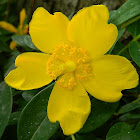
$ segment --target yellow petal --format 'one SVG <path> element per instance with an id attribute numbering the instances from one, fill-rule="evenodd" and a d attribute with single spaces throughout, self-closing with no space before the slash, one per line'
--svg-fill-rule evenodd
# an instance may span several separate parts
<path id="1" fill-rule="evenodd" d="M 50 55 L 45 54 L 41 53 L 33 53 L 29 52 L 31 53 L 24 53 L 20 55 L 16 58 L 15 65 L 17 68 L 11 71 L 5 78 L 5 82 L 10 86 L 17 89 L 22 90 L 27 90 L 39 88 L 50 83 L 53 79 L 47 74 L 47 62 L 50 56 Z"/>
<path id="2" fill-rule="evenodd" d="M 51 122 L 54 122 L 59 121 L 64 134 L 66 135 L 70 135 L 75 133 L 79 131 L 83 126 L 88 117 L 88 116 L 90 112 L 90 106 L 91 106 L 89 97 L 85 90 L 81 84 L 74 86 L 76 87 L 71 90 L 68 90 L 64 88 L 62 88 L 56 83 L 50 96 L 47 112 L 48 113 L 48 117 Z"/>
<path id="3" fill-rule="evenodd" d="M 24 27 L 23 33 L 26 34 L 28 33 L 29 25 L 27 23 Z"/>
<path id="4" fill-rule="evenodd" d="M 52 15 L 47 11 L 44 8 L 40 7 L 41 8 L 36 8 L 38 9 L 34 12 L 33 17 L 29 25 L 29 32 L 31 36 L 33 42 L 37 48 L 44 52 L 48 53 L 52 52 L 54 47 L 59 44 L 67 42 L 66 33 L 67 26 L 69 21 L 68 20 L 66 16 L 59 12 L 54 13 L 54 15 Z"/>
<path id="5" fill-rule="evenodd" d="M 11 41 L 10 44 L 10 49 L 13 50 L 16 48 L 17 44 L 15 41 Z"/>
<path id="6" fill-rule="evenodd" d="M 118 101 L 122 96 L 121 90 L 128 89 L 136 87 L 138 83 L 138 75 L 135 68 L 133 66 L 130 62 L 130 61 L 123 57 L 115 55 L 106 55 L 94 62 L 93 63 L 93 77 L 92 77 L 86 81 L 83 81 L 83 84 L 88 92 L 94 97 L 103 101 L 112 102 Z"/>
<path id="7" fill-rule="evenodd" d="M 68 30 L 67 34 L 70 41 L 75 43 L 78 46 L 87 49 L 90 55 L 93 59 L 98 57 L 106 53 L 111 47 L 115 41 L 117 37 L 118 33 L 116 26 L 112 24 L 109 24 L 107 23 L 109 18 L 109 12 L 106 6 L 102 5 L 93 5 L 93 6 L 86 8 L 85 8 L 81 10 L 73 17 L 68 26 Z"/>
<path id="8" fill-rule="evenodd" d="M 26 12 L 24 8 L 23 8 L 20 13 L 20 29 L 22 30 L 25 18 L 26 18 Z"/>
<path id="9" fill-rule="evenodd" d="M 0 28 L 2 28 L 10 32 L 17 33 L 18 32 L 16 28 L 11 24 L 9 23 L 4 21 L 0 21 Z"/>

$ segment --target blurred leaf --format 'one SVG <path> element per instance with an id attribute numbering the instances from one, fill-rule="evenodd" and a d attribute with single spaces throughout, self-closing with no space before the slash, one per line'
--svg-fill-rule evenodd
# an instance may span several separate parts
<path id="1" fill-rule="evenodd" d="M 12 35 L 12 40 L 16 42 L 18 45 L 22 46 L 26 46 L 26 44 L 24 40 L 24 35 L 14 35 L 13 37 Z"/>
<path id="2" fill-rule="evenodd" d="M 122 122 L 118 122 L 120 123 L 117 123 L 111 127 L 107 135 L 106 140 L 140 140 L 138 136 L 135 134 L 133 130 L 131 130 L 130 126 L 127 124 Z"/>
<path id="3" fill-rule="evenodd" d="M 123 106 L 119 109 L 118 114 L 122 114 L 136 109 L 139 108 L 140 108 L 140 98 L 139 98 L 134 101 L 127 104 Z"/>
<path id="4" fill-rule="evenodd" d="M 104 124 L 114 113 L 116 110 L 119 104 L 119 102 L 113 103 L 109 103 L 97 100 L 98 99 L 92 98 L 91 101 L 92 105 L 91 106 L 91 112 L 84 126 L 79 132 L 80 133 L 84 133 L 92 131 Z"/>
<path id="5" fill-rule="evenodd" d="M 5 64 L 6 59 L 7 59 L 4 53 L 0 52 L 0 67 Z"/>
<path id="6" fill-rule="evenodd" d="M 136 135 L 140 138 L 140 121 L 136 126 L 135 130 L 134 131 Z"/>
<path id="7" fill-rule="evenodd" d="M 127 29 L 131 34 L 133 37 L 134 38 L 140 34 L 140 20 L 137 21 L 131 24 L 127 27 Z"/>
<path id="8" fill-rule="evenodd" d="M 127 0 L 118 10 L 111 12 L 109 22 L 115 24 L 115 25 L 119 25 L 136 16 L 140 14 L 140 9 L 139 11 L 140 7 L 140 0 Z"/>
<path id="9" fill-rule="evenodd" d="M 21 113 L 21 111 L 17 111 L 19 112 L 15 112 L 11 113 L 10 118 L 8 124 L 9 125 L 13 125 L 17 124 L 18 121 Z"/>
<path id="10" fill-rule="evenodd" d="M 12 106 L 12 96 L 10 92 L 10 87 L 5 84 L 5 82 L 1 82 L 0 85 L 0 137 L 1 137 L 7 124 L 10 117 Z"/>
<path id="11" fill-rule="evenodd" d="M 8 35 L 12 33 L 8 31 L 7 31 L 4 29 L 0 28 L 0 36 Z M 0 10 L 0 12 L 1 12 L 1 11 Z"/>
<path id="12" fill-rule="evenodd" d="M 140 43 L 136 41 L 131 43 L 130 43 L 129 47 L 129 51 L 132 58 L 136 64 L 140 67 Z"/>
<path id="13" fill-rule="evenodd" d="M 59 124 L 57 123 L 52 123 L 48 120 L 47 113 L 47 106 L 49 98 L 49 96 L 52 90 L 54 83 L 52 84 L 41 91 L 35 96 L 32 99 L 23 110 L 21 114 L 21 116 L 18 125 L 18 140 L 30 140 L 28 139 L 37 140 L 48 140 L 57 130 L 59 126 Z"/>
<path id="14" fill-rule="evenodd" d="M 12 36 L 12 40 L 13 40 L 19 45 L 25 48 L 26 50 L 27 48 L 25 47 L 29 47 L 29 48 L 34 50 L 38 50 L 32 42 L 31 37 L 28 35 L 14 35 L 16 36 Z"/>
<path id="15" fill-rule="evenodd" d="M 0 52 L 4 52 L 2 51 L 6 52 L 10 52 L 11 51 L 9 47 L 9 45 L 7 45 L 7 43 L 1 40 L 0 41 Z"/>
<path id="16" fill-rule="evenodd" d="M 8 0 L 1 0 L 0 3 L 0 5 L 8 2 Z"/>
<path id="17" fill-rule="evenodd" d="M 125 32 L 125 28 L 118 30 L 118 36 L 115 42 L 111 48 L 107 53 L 107 54 L 111 54 L 111 53 L 115 46 L 117 42 L 123 34 Z"/>

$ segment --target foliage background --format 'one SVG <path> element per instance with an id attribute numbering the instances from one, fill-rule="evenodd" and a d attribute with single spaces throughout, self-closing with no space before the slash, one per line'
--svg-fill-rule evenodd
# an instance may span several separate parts
<path id="1" fill-rule="evenodd" d="M 48 86 L 36 90 L 26 91 L 19 91 L 7 86 L 3 81 L 8 72 L 14 68 L 14 61 L 17 55 L 24 52 L 31 51 L 39 51 L 34 45 L 31 40 L 29 35 L 20 36 L 20 35 L 16 36 L 9 32 L 5 30 L 0 28 L 0 132 L 1 140 L 31 140 L 29 139 L 36 140 L 70 140 L 72 137 L 64 136 L 60 127 L 58 123 L 54 124 L 50 123 L 47 117 L 46 112 L 46 108 L 50 93 L 53 86 L 53 82 Z M 140 0 L 68 0 L 0 0 L 0 21 L 6 21 L 12 24 L 16 27 L 19 25 L 19 14 L 22 8 L 26 9 L 28 17 L 27 22 L 29 22 L 34 11 L 37 7 L 42 6 L 47 9 L 50 13 L 54 13 L 56 11 L 61 11 L 70 18 L 81 8 L 95 4 L 105 4 L 109 8 L 110 12 L 110 18 L 109 22 L 111 22 L 117 25 L 119 32 L 118 41 L 111 49 L 108 53 L 112 54 L 116 54 L 124 56 L 131 61 L 136 68 L 138 73 L 140 74 L 140 45 L 139 41 L 140 35 Z M 106 140 L 140 140 L 140 85 L 134 89 L 128 90 L 123 91 L 123 97 L 120 102 L 114 103 L 108 103 L 100 101 L 91 97 L 92 106 L 92 110 L 88 120 L 87 121 L 82 130 L 75 135 L 76 140 Z M 11 40 L 17 41 L 18 46 L 13 52 L 9 48 L 9 44 Z"/>

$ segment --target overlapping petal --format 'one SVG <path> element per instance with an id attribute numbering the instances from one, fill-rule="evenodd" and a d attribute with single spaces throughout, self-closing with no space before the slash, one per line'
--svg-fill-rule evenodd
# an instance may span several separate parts
<path id="1" fill-rule="evenodd" d="M 75 133 L 79 131 L 83 126 L 90 112 L 90 100 L 87 93 L 81 84 L 74 86 L 76 87 L 71 90 L 68 90 L 64 88 L 62 88 L 56 83 L 50 96 L 48 106 L 48 110 L 47 108 L 48 113 L 47 113 L 49 118 L 51 122 L 54 122 L 59 121 L 64 134 L 66 135 L 70 135 Z"/>
<path id="2" fill-rule="evenodd" d="M 102 100 L 102 101 L 113 102 L 118 101 L 122 96 L 121 90 L 128 89 L 136 87 L 138 83 L 138 75 L 135 68 L 133 66 L 125 57 L 123 57 L 115 55 L 105 55 L 98 60 L 94 62 L 93 63 L 93 75 L 89 80 L 83 81 L 83 84 L 88 92 L 96 98 Z"/>
<path id="3" fill-rule="evenodd" d="M 67 35 L 70 41 L 75 43 L 78 46 L 87 49 L 90 55 L 93 59 L 98 57 L 104 54 L 111 48 L 117 37 L 118 33 L 116 26 L 112 24 L 109 24 L 107 23 L 109 18 L 109 12 L 106 6 L 102 5 L 93 5 L 93 6 L 86 8 L 84 8 L 77 13 L 72 19 L 69 24 L 68 27 Z"/>
<path id="4" fill-rule="evenodd" d="M 23 53 L 16 58 L 15 65 L 17 68 L 13 70 L 5 77 L 5 81 L 8 85 L 17 89 L 23 90 L 27 90 L 39 88 L 50 83 L 53 79 L 47 74 L 47 62 L 50 56 L 51 55 L 40 53 Z"/>
<path id="5" fill-rule="evenodd" d="M 67 26 L 69 22 L 68 18 L 66 16 L 59 12 L 54 13 L 54 15 L 52 15 L 47 11 L 44 8 L 40 7 L 34 12 L 32 20 L 30 23 L 29 27 L 29 31 L 33 42 L 36 46 L 36 47 L 42 51 L 47 53 L 51 53 L 56 45 L 58 45 L 62 43 L 66 43 L 67 42 L 66 33 Z"/>

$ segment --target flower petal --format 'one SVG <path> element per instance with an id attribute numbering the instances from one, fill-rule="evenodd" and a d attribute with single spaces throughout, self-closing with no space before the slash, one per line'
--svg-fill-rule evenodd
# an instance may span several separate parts
<path id="1" fill-rule="evenodd" d="M 13 50 L 16 48 L 17 44 L 15 41 L 11 41 L 10 44 L 10 49 Z"/>
<path id="2" fill-rule="evenodd" d="M 16 58 L 15 65 L 17 68 L 11 71 L 5 78 L 5 82 L 10 86 L 17 89 L 23 90 L 27 90 L 39 88 L 50 83 L 53 79 L 47 74 L 47 62 L 50 56 L 50 55 L 45 54 L 41 53 L 23 53 Z"/>
<path id="3" fill-rule="evenodd" d="M 7 22 L 3 21 L 0 21 L 0 27 L 10 32 L 17 33 L 18 32 L 16 28 L 11 24 Z"/>
<path id="4" fill-rule="evenodd" d="M 20 30 L 22 31 L 25 18 L 26 18 L 26 12 L 24 8 L 23 8 L 20 13 Z"/>
<path id="5" fill-rule="evenodd" d="M 93 5 L 93 6 L 86 8 L 85 8 L 81 10 L 73 17 L 68 26 L 68 30 L 67 34 L 70 41 L 75 43 L 76 44 L 80 47 L 82 47 L 88 50 L 90 55 L 93 59 L 98 57 L 104 54 L 111 48 L 117 37 L 118 33 L 116 26 L 112 24 L 109 24 L 107 23 L 109 18 L 109 12 L 106 6 L 102 5 Z"/>
<path id="6" fill-rule="evenodd" d="M 64 134 L 66 135 L 70 135 L 75 133 L 79 131 L 83 126 L 90 112 L 90 108 L 91 104 L 90 105 L 90 100 L 87 93 L 81 84 L 77 84 L 73 90 L 68 90 L 64 88 L 62 88 L 56 83 L 50 96 L 48 107 L 47 112 L 48 110 L 48 117 L 51 122 L 54 122 L 59 121 Z"/>
<path id="7" fill-rule="evenodd" d="M 66 33 L 67 26 L 69 21 L 66 16 L 59 12 L 54 13 L 54 15 L 52 15 L 47 11 L 44 8 L 40 7 L 41 8 L 36 8 L 38 9 L 34 12 L 32 20 L 30 23 L 29 28 L 29 32 L 31 36 L 33 42 L 36 46 L 36 47 L 42 51 L 47 53 L 51 53 L 53 50 L 53 48 L 61 43 L 65 43 L 67 42 Z"/>
<path id="8" fill-rule="evenodd" d="M 24 27 L 23 32 L 25 34 L 29 33 L 28 32 L 29 26 L 27 23 Z"/>
<path id="9" fill-rule="evenodd" d="M 138 75 L 135 68 L 133 66 L 130 62 L 130 61 L 123 57 L 115 55 L 106 55 L 104 56 L 95 62 L 93 62 L 93 77 L 92 77 L 86 81 L 83 81 L 83 84 L 88 92 L 96 98 L 102 100 L 102 101 L 113 102 L 118 101 L 122 96 L 121 90 L 128 89 L 136 87 L 138 83 Z"/>

